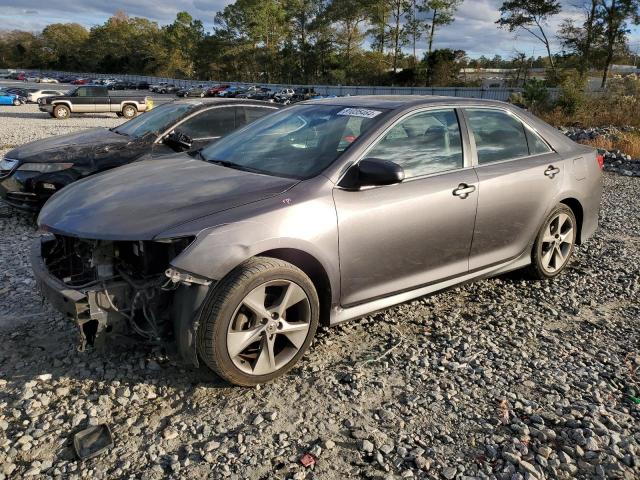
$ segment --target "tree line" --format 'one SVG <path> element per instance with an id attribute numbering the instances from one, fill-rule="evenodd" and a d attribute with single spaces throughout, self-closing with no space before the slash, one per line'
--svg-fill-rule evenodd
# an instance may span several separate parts
<path id="1" fill-rule="evenodd" d="M 378 85 L 382 84 L 452 86 L 461 84 L 460 69 L 474 66 L 521 69 L 536 66 L 547 69 L 549 84 L 557 82 L 562 69 L 575 69 L 583 74 L 593 68 L 603 70 L 603 85 L 614 61 L 627 60 L 630 54 L 628 40 L 631 25 L 640 21 L 639 0 L 577 0 L 584 12 L 584 21 L 565 21 L 558 34 L 564 48 L 553 53 L 553 37 L 548 30 L 549 21 L 561 13 L 562 7 L 558 0 L 505 0 L 496 26 L 512 32 L 521 31 L 543 44 L 546 56 L 533 59 L 517 52 L 511 59 L 491 58 L 470 59 L 464 51 L 435 47 L 441 28 L 453 23 L 465 0 L 236 0 L 215 15 L 213 31 L 206 32 L 202 21 L 180 11 L 171 24 L 162 26 L 152 21 L 118 12 L 103 24 L 88 28 L 76 23 L 53 23 L 38 33 L 14 30 L 0 32 L 0 68 L 12 67 L 122 74 L 143 74 L 176 78 L 243 81 L 261 83 Z"/>

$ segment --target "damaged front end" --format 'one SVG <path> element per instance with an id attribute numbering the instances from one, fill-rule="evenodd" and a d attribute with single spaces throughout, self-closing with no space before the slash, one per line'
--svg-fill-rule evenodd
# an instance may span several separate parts
<path id="1" fill-rule="evenodd" d="M 185 359 L 197 364 L 195 349 L 195 336 L 198 310 L 210 286 L 211 281 L 183 274 L 170 267 L 170 263 L 193 241 L 192 237 L 163 241 L 113 241 L 81 239 L 62 235 L 46 235 L 34 244 L 32 255 L 32 265 L 42 292 L 56 308 L 77 324 L 80 336 L 79 350 L 84 351 L 87 346 L 103 346 L 107 337 L 120 335 L 137 336 L 141 339 L 157 343 L 175 339 L 180 352 Z"/>

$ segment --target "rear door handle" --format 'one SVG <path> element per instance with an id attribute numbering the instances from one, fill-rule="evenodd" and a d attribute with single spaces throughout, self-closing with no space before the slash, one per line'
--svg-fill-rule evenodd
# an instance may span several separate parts
<path id="1" fill-rule="evenodd" d="M 553 179 L 556 175 L 560 173 L 560 169 L 553 166 L 549 166 L 545 171 L 544 174 L 551 179 Z"/>
<path id="2" fill-rule="evenodd" d="M 462 199 L 466 199 L 472 193 L 476 191 L 476 187 L 474 186 L 470 186 L 466 184 L 463 183 L 458 186 L 458 188 L 453 191 L 453 195 L 458 197 Z"/>

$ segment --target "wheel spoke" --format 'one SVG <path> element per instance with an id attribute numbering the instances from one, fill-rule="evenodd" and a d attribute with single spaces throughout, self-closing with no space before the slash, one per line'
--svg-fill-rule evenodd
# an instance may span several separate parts
<path id="1" fill-rule="evenodd" d="M 232 358 L 242 353 L 248 346 L 257 341 L 264 330 L 264 328 L 261 324 L 259 327 L 244 331 L 232 331 L 228 332 L 227 341 L 227 345 L 229 354 Z"/>
<path id="2" fill-rule="evenodd" d="M 542 257 L 542 262 L 544 267 L 550 270 L 551 270 L 551 260 L 552 260 L 555 248 L 554 246 L 553 246 L 549 248 L 549 249 Z"/>
<path id="3" fill-rule="evenodd" d="M 253 312 L 259 319 L 268 318 L 272 317 L 270 313 L 265 306 L 266 292 L 266 285 L 261 285 L 248 294 L 243 300 L 243 304 Z"/>
<path id="4" fill-rule="evenodd" d="M 306 340 L 309 328 L 309 324 L 305 322 L 289 322 L 282 320 L 282 327 L 278 330 L 278 334 L 284 335 L 296 348 L 300 349 Z"/>
<path id="5" fill-rule="evenodd" d="M 555 246 L 554 263 L 555 269 L 557 269 L 561 267 L 564 262 L 564 255 L 558 245 L 556 248 Z"/>
<path id="6" fill-rule="evenodd" d="M 280 317 L 284 317 L 284 315 L 287 309 L 307 299 L 306 293 L 304 291 L 300 286 L 292 282 L 283 288 L 283 293 L 279 302 L 275 310 Z"/>
<path id="7" fill-rule="evenodd" d="M 545 230 L 545 232 L 543 236 L 543 243 L 551 243 L 555 241 L 555 238 L 551 231 L 551 223 L 550 223 Z"/>
<path id="8" fill-rule="evenodd" d="M 564 243 L 573 243 L 573 228 L 569 228 L 566 232 L 562 233 L 560 233 L 560 238 L 563 244 Z"/>
<path id="9" fill-rule="evenodd" d="M 276 363 L 274 349 L 274 340 L 275 336 L 270 336 L 266 335 L 261 342 L 260 352 L 256 362 L 253 368 L 253 374 L 260 375 L 268 374 L 276 369 Z"/>

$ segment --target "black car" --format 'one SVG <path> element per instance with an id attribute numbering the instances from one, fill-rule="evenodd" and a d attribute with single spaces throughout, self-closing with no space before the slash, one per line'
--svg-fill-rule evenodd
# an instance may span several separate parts
<path id="1" fill-rule="evenodd" d="M 135 83 L 127 81 L 118 81 L 107 86 L 108 89 L 113 90 L 129 90 L 136 89 L 137 87 L 137 83 Z"/>
<path id="2" fill-rule="evenodd" d="M 198 97 L 202 98 L 206 96 L 208 91 L 208 87 L 201 85 L 195 87 L 186 88 L 176 91 L 176 95 L 180 97 Z"/>
<path id="3" fill-rule="evenodd" d="M 52 194 L 76 180 L 147 157 L 179 152 L 194 152 L 231 132 L 275 110 L 278 106 L 268 103 L 244 100 L 208 99 L 204 100 L 182 100 L 162 105 L 115 128 L 95 128 L 76 133 L 34 141 L 9 151 L 0 162 L 0 197 L 8 204 L 20 209 L 38 211 Z"/>
<path id="4" fill-rule="evenodd" d="M 147 90 L 150 88 L 150 84 L 147 82 L 145 81 L 141 81 L 143 82 L 137 82 L 135 88 L 139 90 Z"/>

